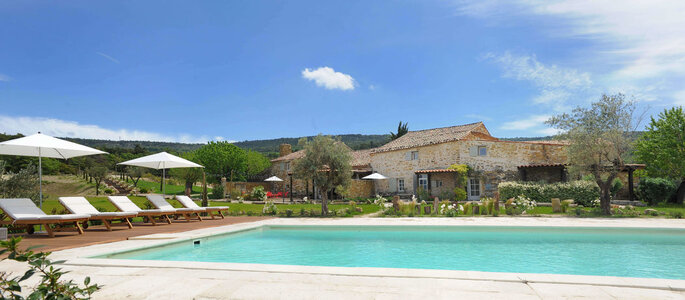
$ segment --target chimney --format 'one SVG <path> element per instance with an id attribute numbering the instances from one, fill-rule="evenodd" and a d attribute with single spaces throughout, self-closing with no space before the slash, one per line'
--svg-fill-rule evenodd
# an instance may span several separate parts
<path id="1" fill-rule="evenodd" d="M 279 149 L 279 157 L 281 157 L 292 153 L 292 146 L 289 144 L 280 144 Z"/>

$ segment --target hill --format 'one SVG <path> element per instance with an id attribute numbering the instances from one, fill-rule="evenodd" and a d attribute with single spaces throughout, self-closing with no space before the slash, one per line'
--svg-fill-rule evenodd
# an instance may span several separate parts
<path id="1" fill-rule="evenodd" d="M 186 152 L 196 150 L 204 144 L 195 144 L 147 141 L 119 141 L 75 138 L 64 138 L 66 139 L 86 146 L 103 149 L 107 148 L 111 149 L 115 148 L 134 149 L 138 146 L 152 152 L 166 151 L 173 152 Z M 263 140 L 250 140 L 235 142 L 235 145 L 244 149 L 248 149 L 259 152 L 272 157 L 278 153 L 278 148 L 280 144 L 287 143 L 293 145 L 294 150 L 299 150 L 298 144 L 299 138 L 283 138 Z M 389 135 L 374 135 L 352 134 L 347 134 L 335 136 L 353 149 L 357 150 L 377 147 L 389 141 Z M 314 136 L 308 136 L 309 139 Z"/>

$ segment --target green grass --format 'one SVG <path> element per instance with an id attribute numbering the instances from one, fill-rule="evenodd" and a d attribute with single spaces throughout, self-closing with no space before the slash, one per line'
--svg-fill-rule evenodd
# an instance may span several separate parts
<path id="1" fill-rule="evenodd" d="M 147 181 L 140 178 L 137 185 L 138 189 L 143 188 L 147 189 L 148 193 L 156 193 L 161 194 L 162 192 L 160 188 L 160 183 L 158 182 Z M 168 195 L 183 195 L 185 192 L 185 186 L 179 185 L 174 185 L 166 183 L 165 186 L 165 193 Z M 198 186 L 193 186 L 192 190 L 192 194 L 199 194 L 202 192 L 202 188 Z M 133 180 L 127 179 L 127 183 L 133 184 Z M 208 193 L 211 193 L 212 189 L 208 187 Z"/>

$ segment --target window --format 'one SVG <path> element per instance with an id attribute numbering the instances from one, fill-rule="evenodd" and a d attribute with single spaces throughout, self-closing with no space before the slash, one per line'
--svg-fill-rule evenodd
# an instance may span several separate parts
<path id="1" fill-rule="evenodd" d="M 419 155 L 418 151 L 411 151 L 411 160 L 417 160 L 419 159 Z"/>
<path id="2" fill-rule="evenodd" d="M 487 156 L 487 151 L 485 146 L 479 146 L 478 149 L 478 156 Z"/>
<path id="3" fill-rule="evenodd" d="M 289 171 L 290 169 L 290 162 L 286 162 L 288 163 L 285 163 L 285 170 Z"/>
<path id="4" fill-rule="evenodd" d="M 469 200 L 476 200 L 480 198 L 480 180 L 478 179 L 472 178 L 470 179 L 469 180 L 469 188 L 468 190 Z"/>
<path id="5" fill-rule="evenodd" d="M 435 184 L 435 187 L 442 187 L 443 182 L 440 180 L 436 180 L 434 184 Z"/>
<path id="6" fill-rule="evenodd" d="M 405 190 L 405 183 L 404 179 L 397 179 L 398 189 L 399 192 L 404 192 Z"/>
<path id="7" fill-rule="evenodd" d="M 419 174 L 418 177 L 418 186 L 425 190 L 428 190 L 428 175 L 426 174 Z"/>

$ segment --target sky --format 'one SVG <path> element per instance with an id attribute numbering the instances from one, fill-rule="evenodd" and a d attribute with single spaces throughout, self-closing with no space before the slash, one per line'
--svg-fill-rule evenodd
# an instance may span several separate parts
<path id="1" fill-rule="evenodd" d="M 399 121 L 409 122 L 410 131 L 483 121 L 494 137 L 542 136 L 556 133 L 543 122 L 550 117 L 596 101 L 604 94 L 623 93 L 650 116 L 685 101 L 685 1 L 512 0 L 334 1 L 77 1 L 0 1 L 0 132 L 30 134 L 40 131 L 54 136 L 124 140 L 148 140 L 204 143 L 213 140 L 236 141 L 325 134 L 384 134 L 396 129 Z"/>

